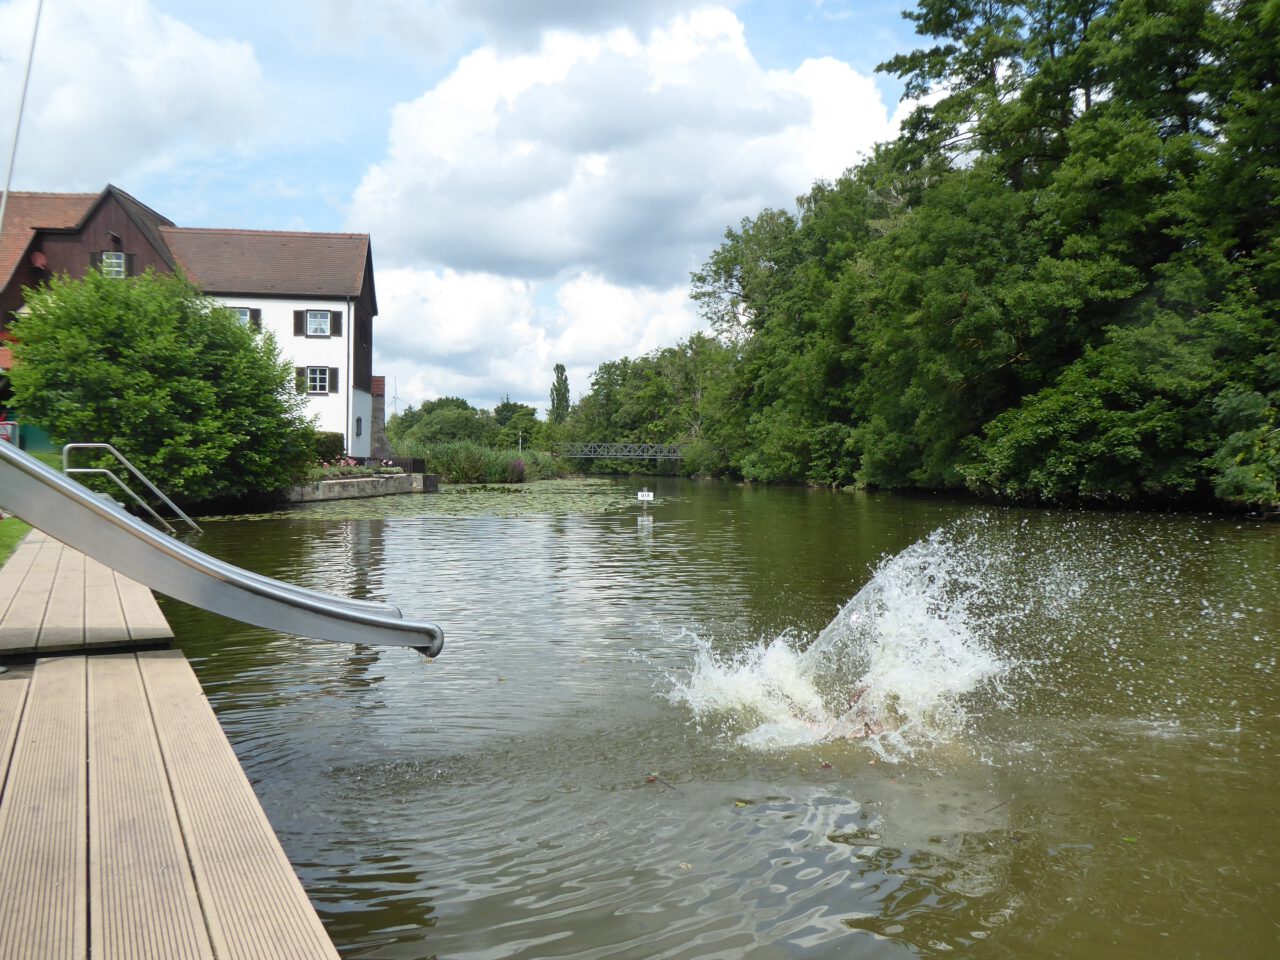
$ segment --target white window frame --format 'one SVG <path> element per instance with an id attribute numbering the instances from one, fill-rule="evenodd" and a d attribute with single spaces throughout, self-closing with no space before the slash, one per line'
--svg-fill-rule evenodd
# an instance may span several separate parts
<path id="1" fill-rule="evenodd" d="M 229 309 L 236 314 L 238 320 L 242 326 L 251 326 L 252 313 L 251 308 L 243 307 L 230 307 Z"/>
<path id="2" fill-rule="evenodd" d="M 305 373 L 307 390 L 307 394 L 329 394 L 329 366 L 308 366 Z"/>
<path id="3" fill-rule="evenodd" d="M 331 313 L 327 310 L 306 310 L 306 337 L 317 337 L 322 336 L 327 337 L 331 335 Z"/>
<path id="4" fill-rule="evenodd" d="M 127 254 L 120 251 L 102 251 L 100 255 L 100 269 L 105 276 L 113 278 L 127 278 Z"/>

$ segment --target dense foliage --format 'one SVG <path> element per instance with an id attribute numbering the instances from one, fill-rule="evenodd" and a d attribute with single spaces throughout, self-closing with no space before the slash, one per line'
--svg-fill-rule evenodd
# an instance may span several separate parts
<path id="1" fill-rule="evenodd" d="M 468 401 L 458 397 L 447 396 L 415 406 L 411 405 L 391 417 L 386 426 L 386 434 L 393 448 L 402 456 L 422 457 L 426 448 L 439 443 L 468 442 L 482 446 L 518 449 L 530 445 L 545 432 L 545 425 L 538 421 L 534 407 L 506 398 L 491 411 L 473 407 Z"/>
<path id="2" fill-rule="evenodd" d="M 568 473 L 568 466 L 550 455 L 559 430 L 553 423 L 538 421 L 534 407 L 505 398 L 492 410 L 478 409 L 462 398 L 448 396 L 407 408 L 392 416 L 386 425 L 386 436 L 399 455 L 424 459 L 428 472 L 441 475 L 448 483 L 512 483 L 563 476 Z M 563 373 L 564 367 L 556 365 L 557 377 Z"/>
<path id="3" fill-rule="evenodd" d="M 448 483 L 518 483 L 564 477 L 571 471 L 568 463 L 544 451 L 528 449 L 519 452 L 509 449 L 489 447 L 474 442 L 460 441 L 433 444 L 423 450 L 427 472 L 440 475 Z"/>
<path id="4" fill-rule="evenodd" d="M 792 213 L 768 209 L 731 230 L 693 279 L 692 294 L 715 333 L 644 357 L 603 364 L 565 425 L 579 439 L 687 442 L 693 449 L 686 468 L 758 480 L 977 491 L 1035 499 L 1105 501 L 1224 500 L 1274 505 L 1280 456 L 1280 0 L 922 0 L 908 16 L 931 45 L 881 65 L 905 80 L 907 96 L 922 99 L 899 136 L 833 183 L 817 182 Z"/>
<path id="5" fill-rule="evenodd" d="M 11 375 L 13 402 L 24 417 L 42 425 L 56 442 L 107 442 L 113 444 L 167 494 L 187 503 L 268 493 L 288 485 L 304 472 L 314 453 L 313 429 L 301 412 L 304 401 L 294 390 L 292 367 L 280 359 L 275 342 L 241 325 L 232 313 L 207 298 L 181 278 L 149 272 L 129 279 L 108 278 L 93 270 L 80 280 L 59 277 L 25 294 L 28 311 L 13 323 L 15 363 Z"/>

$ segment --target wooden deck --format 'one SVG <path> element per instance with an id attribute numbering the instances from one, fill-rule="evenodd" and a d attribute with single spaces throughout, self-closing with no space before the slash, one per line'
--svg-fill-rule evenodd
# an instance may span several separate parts
<path id="1" fill-rule="evenodd" d="M 150 590 L 38 531 L 31 531 L 0 571 L 0 656 L 162 644 L 166 645 L 173 635 Z"/>
<path id="2" fill-rule="evenodd" d="M 213 960 L 336 960 L 337 954 L 289 863 L 185 657 L 176 650 L 75 653 L 9 662 L 9 671 L 0 675 L 0 958 L 7 960 L 181 960 L 198 957 Z M 41 624 L 67 624 L 77 617 L 60 615 L 50 597 L 75 576 L 58 561 L 52 575 L 29 576 L 44 550 L 27 564 L 22 587 L 4 598 L 10 610 L 43 608 Z M 84 633 L 96 632 L 98 609 L 116 610 L 110 603 L 87 602 L 79 615 Z M 36 581 L 47 586 L 45 598 L 33 596 Z M 113 611 L 109 629 L 121 630 Z M 0 580 L 10 579 L 7 565 Z"/>

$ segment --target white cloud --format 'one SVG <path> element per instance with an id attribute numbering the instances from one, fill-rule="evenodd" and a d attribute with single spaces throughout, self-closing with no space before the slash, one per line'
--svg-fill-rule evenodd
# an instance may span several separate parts
<path id="1" fill-rule="evenodd" d="M 701 326 L 688 294 L 688 277 L 716 248 L 726 227 L 769 206 L 787 208 L 819 178 L 834 178 L 897 129 L 872 80 L 832 57 L 806 60 L 793 70 L 765 70 L 754 59 L 737 16 L 722 6 L 681 13 L 643 34 L 620 28 L 594 33 L 543 30 L 538 46 L 514 52 L 490 45 L 474 50 L 423 95 L 394 107 L 386 156 L 368 169 L 354 197 L 347 225 L 375 236 L 379 254 L 379 322 L 374 366 L 390 377 L 407 403 L 455 393 L 486 407 L 505 396 L 545 408 L 554 363 L 566 363 L 575 397 L 589 389 L 589 375 L 599 363 L 672 345 Z"/>
<path id="2" fill-rule="evenodd" d="M 267 115 L 261 68 L 249 43 L 207 38 L 179 21 L 157 12 L 147 0 L 121 0 L 108 4 L 86 0 L 65 0 L 44 5 L 15 173 L 15 188 L 98 190 L 109 180 L 125 186 L 132 180 L 247 143 L 261 133 Z M 20 91 L 36 5 L 30 0 L 0 4 L 0 91 Z M 12 141 L 12 119 L 6 104 L 0 127 L 6 146 Z"/>
<path id="3" fill-rule="evenodd" d="M 454 394 L 482 407 L 491 407 L 505 396 L 545 409 L 555 363 L 565 363 L 575 395 L 587 392 L 591 372 L 604 360 L 635 356 L 676 343 L 697 329 L 699 321 L 688 300 L 684 285 L 661 291 L 626 288 L 589 274 L 580 274 L 559 285 L 541 284 L 488 274 L 402 268 L 379 271 L 378 279 L 379 317 L 376 322 L 374 366 L 379 374 L 387 377 L 404 405 Z"/>
<path id="4" fill-rule="evenodd" d="M 429 56 L 442 56 L 478 31 L 488 42 L 503 50 L 534 48 L 546 32 L 602 33 L 620 27 L 644 32 L 676 13 L 703 7 L 707 0 L 628 0 L 624 3 L 595 0 L 366 0 L 357 5 L 345 0 L 305 0 L 314 31 L 323 43 L 366 42 L 375 37 L 387 37 L 401 46 Z"/>
<path id="5" fill-rule="evenodd" d="M 676 18 L 642 38 L 623 28 L 605 34 L 545 33 L 535 51 L 510 55 L 484 46 L 461 60 L 451 74 L 417 99 L 395 106 L 386 157 L 368 170 L 355 195 L 348 224 L 376 235 L 384 262 L 435 264 L 463 271 L 546 279 L 589 272 L 618 283 L 663 288 L 680 281 L 710 253 L 726 226 L 769 205 L 787 207 L 819 177 L 835 177 L 894 128 L 872 81 L 832 58 L 806 61 L 793 71 L 765 71 L 750 55 L 739 20 L 725 8 L 705 8 Z"/>

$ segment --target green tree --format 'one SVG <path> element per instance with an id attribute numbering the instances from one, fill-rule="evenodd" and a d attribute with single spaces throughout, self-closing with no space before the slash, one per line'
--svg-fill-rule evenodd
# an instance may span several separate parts
<path id="1" fill-rule="evenodd" d="M 234 315 L 178 277 L 151 272 L 129 279 L 108 278 L 95 271 L 76 281 L 61 276 L 38 288 L 24 291 L 29 312 L 13 322 L 15 364 L 11 374 L 15 403 L 25 416 L 45 427 L 56 442 L 110 442 L 171 496 L 189 502 L 267 493 L 292 483 L 312 460 L 314 431 L 302 413 L 305 400 L 295 392 L 293 368 L 281 360 L 275 342 L 240 325 Z"/>
<path id="2" fill-rule="evenodd" d="M 577 439 L 682 441 L 694 450 L 684 467 L 764 481 L 948 489 L 964 487 L 1016 497 L 1100 500 L 1221 498 L 1259 504 L 1276 502 L 1280 367 L 1280 3 L 1275 0 L 920 0 L 909 14 L 925 44 L 881 66 L 905 79 L 907 96 L 923 100 L 895 139 L 834 181 L 816 183 L 791 212 L 769 209 L 740 221 L 692 278 L 691 296 L 717 337 L 602 364 L 565 425 Z"/>
<path id="3" fill-rule="evenodd" d="M 554 378 L 550 393 L 550 407 L 548 411 L 548 418 L 551 423 L 557 425 L 563 424 L 568 416 L 571 404 L 569 383 L 565 366 L 558 362 L 554 367 Z"/>
<path id="4" fill-rule="evenodd" d="M 508 394 L 503 401 L 496 405 L 492 413 L 495 424 L 500 428 L 505 427 L 513 418 L 527 415 L 536 419 L 536 409 L 526 404 L 512 401 Z"/>

